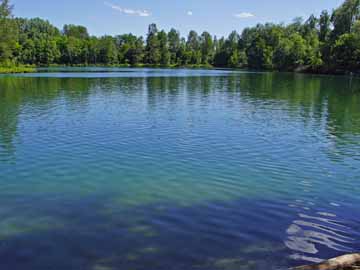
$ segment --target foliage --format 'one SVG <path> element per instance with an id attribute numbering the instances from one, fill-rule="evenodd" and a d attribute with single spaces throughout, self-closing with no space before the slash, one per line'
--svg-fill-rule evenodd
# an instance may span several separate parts
<path id="1" fill-rule="evenodd" d="M 65 25 L 61 31 L 47 21 L 39 18 L 30 19 L 12 18 L 12 8 L 8 0 L 0 0 L 0 65 L 5 66 L 26 64 L 33 65 L 126 65 L 139 66 L 143 65 L 164 66 L 212 66 L 221 67 L 284 70 L 339 71 L 346 72 L 360 71 L 360 0 L 347 0 L 331 14 L 327 11 L 323 11 L 319 17 L 312 15 L 306 20 L 296 17 L 290 25 L 278 24 L 259 24 L 254 27 L 244 29 L 241 34 L 234 31 L 226 38 L 218 38 L 213 36 L 208 32 L 204 32 L 200 35 L 195 31 L 190 31 L 186 38 L 181 37 L 180 33 L 175 29 L 171 29 L 168 33 L 163 30 L 159 30 L 155 24 L 150 24 L 146 39 L 130 34 L 98 37 L 90 36 L 86 27 L 82 26 L 69 24 Z"/>
<path id="2" fill-rule="evenodd" d="M 9 3 L 9 0 L 0 0 L 0 63 L 8 63 L 15 57 L 14 53 L 17 48 L 17 35 L 15 23 L 12 19 L 11 15 L 12 7 Z"/>
<path id="3" fill-rule="evenodd" d="M 359 70 L 360 66 L 360 37 L 353 33 L 348 33 L 340 36 L 337 41 L 333 49 L 333 59 L 336 67 L 353 71 Z"/>

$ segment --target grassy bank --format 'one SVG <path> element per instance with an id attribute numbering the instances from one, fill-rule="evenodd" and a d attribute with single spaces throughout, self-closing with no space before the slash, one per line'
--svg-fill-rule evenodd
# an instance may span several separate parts
<path id="1" fill-rule="evenodd" d="M 49 64 L 51 65 L 38 66 L 43 68 L 50 67 L 98 67 L 119 68 L 175 68 L 173 69 L 179 68 L 200 69 L 210 69 L 215 68 L 214 66 L 210 65 L 172 65 L 164 65 L 144 64 L 137 64 L 133 65 L 127 64 L 88 64 L 90 65 L 84 64 L 73 64 L 69 65 Z"/>
<path id="2" fill-rule="evenodd" d="M 166 68 L 175 69 L 179 68 L 198 69 L 213 69 L 214 67 L 210 65 L 186 65 L 182 66 L 178 65 L 161 65 L 139 64 L 135 65 L 121 64 L 111 65 L 107 64 L 89 65 L 84 64 L 64 65 L 51 64 L 46 66 L 33 66 L 29 65 L 11 66 L 0 66 L 0 74 L 4 74 L 27 73 L 33 73 L 38 72 L 37 68 L 60 68 L 65 67 L 63 68 L 70 67 L 96 67 L 119 68 Z"/>
<path id="3" fill-rule="evenodd" d="M 5 74 L 22 73 L 27 73 L 36 72 L 36 68 L 32 66 L 19 66 L 1 67 L 0 65 L 0 74 Z"/>

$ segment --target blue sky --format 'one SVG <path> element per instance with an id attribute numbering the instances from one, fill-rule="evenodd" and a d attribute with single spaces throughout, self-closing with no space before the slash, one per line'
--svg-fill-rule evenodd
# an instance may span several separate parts
<path id="1" fill-rule="evenodd" d="M 256 23 L 271 22 L 283 22 L 287 23 L 297 16 L 307 17 L 313 13 L 317 15 L 324 9 L 331 10 L 341 4 L 343 0 L 232 0 L 134 0 L 32 0 L 11 0 L 15 7 L 14 12 L 15 16 L 24 17 L 39 17 L 47 19 L 52 23 L 61 28 L 66 23 L 78 24 L 86 26 L 92 35 L 119 34 L 131 32 L 138 35 L 145 35 L 149 24 L 153 22 L 157 24 L 160 29 L 168 30 L 173 27 L 179 30 L 184 37 L 191 29 L 200 32 L 206 30 L 218 36 L 227 35 L 233 30 L 241 31 L 244 27 L 256 25 Z"/>

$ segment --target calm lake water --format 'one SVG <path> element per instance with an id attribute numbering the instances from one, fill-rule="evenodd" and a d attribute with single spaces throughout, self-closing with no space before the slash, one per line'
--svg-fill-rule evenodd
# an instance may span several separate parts
<path id="1" fill-rule="evenodd" d="M 279 269 L 305 264 L 360 250 L 360 83 L 358 78 L 226 71 L 142 69 L 52 69 L 52 73 L 0 76 L 0 270 L 204 270 Z"/>

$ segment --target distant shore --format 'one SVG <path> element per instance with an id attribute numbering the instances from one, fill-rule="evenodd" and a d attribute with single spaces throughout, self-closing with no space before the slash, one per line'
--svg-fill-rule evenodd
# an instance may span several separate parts
<path id="1" fill-rule="evenodd" d="M 0 74 L 7 74 L 24 73 L 28 73 L 37 72 L 36 67 L 30 66 L 13 66 L 11 67 L 0 67 Z"/>
<path id="2" fill-rule="evenodd" d="M 43 65 L 36 66 L 34 65 L 25 65 L 2 67 L 0 65 L 0 74 L 12 74 L 31 73 L 35 73 L 39 72 L 38 68 L 69 68 L 73 67 L 82 68 L 94 67 L 117 68 L 159 68 L 178 69 L 182 68 L 189 69 L 213 69 L 236 70 L 250 71 L 271 72 L 290 72 L 302 74 L 316 74 L 335 75 L 339 75 L 360 76 L 360 71 L 357 73 L 351 72 L 345 71 L 347 70 L 321 69 L 315 70 L 311 69 L 303 68 L 292 71 L 272 70 L 260 70 L 248 69 L 247 67 L 241 68 L 232 68 L 220 67 L 209 65 L 156 65 L 144 64 L 132 65 L 124 64 L 108 65 L 104 64 L 92 65 L 81 64 L 69 65 L 62 65 L 52 64 L 47 66 Z"/>
<path id="3" fill-rule="evenodd" d="M 94 65 L 87 65 L 83 64 L 73 65 L 58 65 L 53 64 L 46 66 L 40 65 L 42 66 L 14 66 L 0 67 L 0 74 L 5 74 L 28 73 L 37 73 L 39 68 L 60 68 L 62 67 L 67 68 L 76 67 L 81 68 L 94 67 L 117 68 L 172 68 L 176 69 L 177 68 L 200 69 L 215 69 L 217 68 L 209 65 L 189 65 L 183 66 L 169 65 L 165 66 L 159 65 L 148 65 L 144 64 L 134 65 L 119 64 L 115 65 L 108 65 L 104 64 Z"/>

